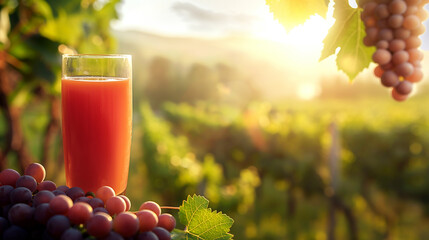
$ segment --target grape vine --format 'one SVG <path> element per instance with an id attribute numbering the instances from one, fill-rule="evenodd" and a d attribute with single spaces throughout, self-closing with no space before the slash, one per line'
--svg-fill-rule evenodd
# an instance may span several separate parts
<path id="1" fill-rule="evenodd" d="M 386 87 L 392 88 L 392 96 L 395 100 L 400 101 L 406 100 L 413 89 L 413 84 L 419 82 L 423 79 L 423 72 L 421 68 L 421 62 L 424 54 L 420 51 L 421 40 L 419 36 L 426 30 L 422 22 L 428 18 L 428 12 L 423 8 L 429 0 L 360 0 L 356 8 L 351 7 L 346 0 L 334 0 L 334 11 L 333 15 L 336 20 L 323 41 L 324 47 L 319 60 L 323 60 L 332 55 L 336 55 L 336 62 L 339 70 L 343 71 L 352 80 L 362 71 L 370 66 L 371 61 L 379 65 L 374 70 L 375 76 L 381 79 L 381 84 Z M 290 19 L 283 17 L 291 6 L 290 1 L 275 1 L 265 0 L 274 16 L 286 29 L 290 29 Z M 321 0 L 317 1 L 313 0 L 314 7 L 303 3 L 300 10 L 305 16 L 300 15 L 299 21 L 295 26 L 302 23 L 314 14 L 326 15 L 325 8 L 319 6 L 323 3 L 329 5 L 327 1 Z"/>

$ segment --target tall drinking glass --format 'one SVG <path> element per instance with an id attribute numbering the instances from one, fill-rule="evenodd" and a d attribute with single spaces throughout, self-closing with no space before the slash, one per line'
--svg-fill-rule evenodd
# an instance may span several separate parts
<path id="1" fill-rule="evenodd" d="M 106 185 L 112 187 L 117 194 L 125 191 L 127 184 L 130 154 L 132 123 L 132 84 L 131 55 L 62 55 L 62 80 L 61 85 L 62 107 L 62 129 L 66 180 L 68 187 L 81 187 L 85 192 L 90 191 L 94 192 L 100 187 Z"/>

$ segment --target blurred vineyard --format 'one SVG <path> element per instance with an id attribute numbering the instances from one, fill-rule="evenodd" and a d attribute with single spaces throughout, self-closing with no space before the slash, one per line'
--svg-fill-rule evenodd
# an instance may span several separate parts
<path id="1" fill-rule="evenodd" d="M 336 75 L 321 77 L 321 94 L 315 100 L 303 101 L 293 98 L 271 103 L 250 78 L 227 60 L 194 61 L 161 54 L 144 55 L 130 44 L 131 40 L 120 33 L 110 34 L 108 22 L 117 17 L 115 6 L 120 1 L 44 1 L 7 1 L 1 5 L 0 52 L 0 166 L 20 169 L 31 161 L 41 162 L 47 167 L 48 179 L 65 184 L 60 126 L 60 54 L 68 52 L 93 53 L 115 52 L 115 35 L 119 40 L 119 51 L 133 54 L 134 66 L 134 110 L 132 156 L 127 194 L 135 203 L 151 199 L 165 205 L 179 206 L 188 194 L 202 194 L 210 200 L 212 208 L 226 213 L 236 220 L 231 231 L 237 239 L 313 239 L 318 240 L 349 239 L 366 239 L 407 240 L 429 239 L 429 119 L 427 86 L 423 85 L 416 96 L 404 103 L 393 103 L 378 83 L 363 79 L 352 86 Z M 147 46 L 146 52 L 155 51 Z M 267 68 L 263 65 L 255 72 Z"/>
<path id="2" fill-rule="evenodd" d="M 134 174 L 134 177 L 147 176 L 145 188 L 160 198 L 161 202 L 174 205 L 187 194 L 198 193 L 207 196 L 215 208 L 231 214 L 236 221 L 233 231 L 238 239 L 424 239 L 428 237 L 428 170 L 428 114 L 420 111 L 423 105 L 416 102 L 410 103 L 405 109 L 394 104 L 384 103 L 375 105 L 370 101 L 362 102 L 349 109 L 350 102 L 336 103 L 330 102 L 288 104 L 281 106 L 260 102 L 253 103 L 243 109 L 200 102 L 196 105 L 167 103 L 156 115 L 145 102 L 140 108 L 143 159 L 146 166 L 145 174 Z"/>

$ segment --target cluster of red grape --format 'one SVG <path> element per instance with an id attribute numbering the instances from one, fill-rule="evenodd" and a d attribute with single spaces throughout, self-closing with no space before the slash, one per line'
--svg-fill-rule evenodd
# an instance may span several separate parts
<path id="1" fill-rule="evenodd" d="M 104 239 L 108 240 L 121 239 L 152 240 L 171 240 L 171 231 L 175 228 L 176 222 L 174 217 L 167 213 L 161 214 L 161 207 L 153 201 L 144 202 L 137 212 L 130 212 L 131 202 L 124 194 L 116 196 L 114 190 L 106 185 L 98 189 L 95 194 L 85 193 L 81 188 L 62 186 L 57 187 L 55 183 L 44 179 L 46 173 L 42 164 L 34 163 L 28 166 L 22 176 L 16 171 L 12 169 L 5 169 L 0 174 L 0 238 L 6 240 L 15 239 L 59 239 L 63 240 L 92 239 Z"/>
<path id="2" fill-rule="evenodd" d="M 413 84 L 422 80 L 423 76 L 420 62 L 423 58 L 423 54 L 419 49 L 422 42 L 418 36 L 425 32 L 425 27 L 422 22 L 427 19 L 428 13 L 423 7 L 429 0 L 378 0 L 366 2 L 363 6 L 361 17 L 365 25 L 366 35 L 363 42 L 367 46 L 375 46 L 376 50 L 372 57 L 373 61 L 379 65 L 374 70 L 375 76 L 381 78 L 381 84 L 386 87 L 392 87 L 392 97 L 398 101 L 404 101 L 413 90 Z"/>

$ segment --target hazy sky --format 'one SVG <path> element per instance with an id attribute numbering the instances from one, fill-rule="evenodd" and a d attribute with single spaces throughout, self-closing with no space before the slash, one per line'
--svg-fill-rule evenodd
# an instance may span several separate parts
<path id="1" fill-rule="evenodd" d="M 150 32 L 163 35 L 176 36 L 189 36 L 210 38 L 236 34 L 253 36 L 271 39 L 282 34 L 283 29 L 273 18 L 268 8 L 265 4 L 265 0 L 155 0 L 124 0 L 119 7 L 120 16 L 120 20 L 113 24 L 114 28 L 120 30 L 138 30 Z M 422 36 L 424 49 L 429 50 L 429 21 L 426 21 L 427 32 Z M 429 5 L 426 5 L 426 9 L 429 9 Z"/>
<path id="2" fill-rule="evenodd" d="M 263 0 L 200 0 L 196 1 L 184 0 L 124 0 L 119 9 L 121 19 L 113 25 L 115 29 L 131 29 L 147 31 L 165 35 L 207 37 L 219 37 L 232 34 L 253 34 L 264 31 L 264 26 L 268 22 L 274 22 L 268 8 Z"/>

